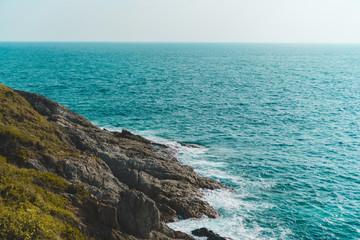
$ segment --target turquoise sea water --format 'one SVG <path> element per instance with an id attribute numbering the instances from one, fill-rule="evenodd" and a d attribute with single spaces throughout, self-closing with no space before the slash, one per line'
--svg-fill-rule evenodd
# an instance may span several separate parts
<path id="1" fill-rule="evenodd" d="M 179 142 L 195 143 L 207 147 L 203 149 L 180 148 L 179 156 L 182 162 L 194 166 L 198 173 L 217 179 L 233 188 L 235 192 L 219 191 L 205 191 L 205 199 L 220 211 L 221 217 L 217 219 L 186 220 L 169 225 L 173 228 L 188 232 L 197 227 L 207 227 L 224 236 L 236 239 L 360 239 L 360 49 L 360 45 L 304 45 L 262 44 L 100 43 L 0 43 L 0 82 L 14 88 L 38 93 L 67 106 L 72 110 L 83 115 L 99 126 L 111 129 L 125 128 L 153 139 L 179 147 Z"/>

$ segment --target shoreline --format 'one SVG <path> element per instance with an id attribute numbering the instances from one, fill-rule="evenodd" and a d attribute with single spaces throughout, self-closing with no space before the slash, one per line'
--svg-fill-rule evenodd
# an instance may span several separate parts
<path id="1" fill-rule="evenodd" d="M 197 156 L 205 153 L 209 148 L 205 146 L 189 142 L 181 142 L 157 136 L 155 133 L 149 134 L 149 130 L 142 131 L 132 130 L 131 131 L 123 127 L 104 126 L 100 125 L 95 121 L 93 124 L 107 131 L 120 133 L 124 130 L 151 141 L 153 144 L 167 147 L 171 149 L 175 159 L 182 165 L 191 167 L 199 175 L 203 177 L 213 179 L 223 185 L 223 188 L 215 189 L 211 190 L 207 189 L 198 189 L 198 195 L 199 199 L 206 202 L 217 211 L 219 215 L 215 218 L 210 218 L 205 215 L 199 218 L 192 218 L 184 219 L 180 218 L 175 221 L 168 222 L 165 224 L 175 231 L 180 231 L 193 236 L 192 231 L 204 228 L 210 231 L 221 232 L 218 228 L 214 228 L 214 226 L 206 226 L 213 222 L 222 217 L 217 209 L 222 207 L 224 205 L 212 202 L 212 198 L 218 198 L 219 195 L 224 196 L 224 193 L 227 198 L 233 198 L 234 189 L 225 185 L 215 178 L 210 176 L 206 176 L 202 173 L 197 171 L 201 170 L 195 166 L 188 160 L 184 160 L 184 156 L 179 156 L 179 154 L 188 154 Z M 227 237 L 225 233 L 221 233 L 226 239 L 233 240 L 233 238 Z M 195 236 L 196 239 L 204 239 L 200 236 Z M 181 224 L 186 222 L 185 227 Z M 192 224 L 194 227 L 189 228 Z M 201 224 L 202 221 L 206 224 Z"/>
<path id="2" fill-rule="evenodd" d="M 79 218 L 84 232 L 91 236 L 96 236 L 102 239 L 155 239 L 159 238 L 176 239 L 194 239 L 189 235 L 170 229 L 166 223 L 181 219 L 200 218 L 204 215 L 214 219 L 219 214 L 206 202 L 200 198 L 202 189 L 214 189 L 227 188 L 218 181 L 198 175 L 190 166 L 182 165 L 176 156 L 177 152 L 169 146 L 157 143 L 125 130 L 119 133 L 101 129 L 82 116 L 75 113 L 63 106 L 40 95 L 21 91 L 14 91 L 4 86 L 0 85 L 6 93 L 14 96 L 14 105 L 18 102 L 25 102 L 20 105 L 28 105 L 35 110 L 34 115 L 54 128 L 54 135 L 70 153 L 64 154 L 51 153 L 44 154 L 36 149 L 23 147 L 30 155 L 29 161 L 22 167 L 29 168 L 43 172 L 52 172 L 71 183 L 81 184 L 90 193 L 90 198 L 83 202 L 74 202 L 70 196 L 66 195 L 70 205 L 80 209 L 76 214 Z M 13 125 L 18 125 L 14 120 Z"/>
<path id="3" fill-rule="evenodd" d="M 199 154 L 203 154 L 210 149 L 209 148 L 201 145 L 188 142 L 186 143 L 168 139 L 154 135 L 147 135 L 142 133 L 142 131 L 134 131 L 134 134 L 138 135 L 144 138 L 149 140 L 155 144 L 159 145 L 166 146 L 173 150 L 173 153 L 176 159 L 181 165 L 188 166 L 192 167 L 197 174 L 204 177 L 213 179 L 217 181 L 224 186 L 223 188 L 215 189 L 199 189 L 199 199 L 208 203 L 213 208 L 217 211 L 219 215 L 215 218 L 210 218 L 205 215 L 199 218 L 192 218 L 184 219 L 180 218 L 176 221 L 171 222 L 167 222 L 166 225 L 176 231 L 180 231 L 190 235 L 194 235 L 192 232 L 199 234 L 199 230 L 202 230 L 202 232 L 210 232 L 211 239 L 218 239 L 235 240 L 232 238 L 228 237 L 224 234 L 225 237 L 221 236 L 215 232 L 212 231 L 212 227 L 206 226 L 211 222 L 222 217 L 217 209 L 223 207 L 211 201 L 211 198 L 215 198 L 219 195 L 228 197 L 234 193 L 234 191 L 232 188 L 225 185 L 218 180 L 208 176 L 205 176 L 201 173 L 197 172 L 198 168 L 187 161 L 184 161 L 184 156 L 179 156 L 179 154 L 189 154 L 198 156 Z M 123 130 L 129 131 L 124 128 L 107 128 L 103 128 L 112 131 L 120 132 Z M 195 235 L 196 239 L 202 239 L 207 235 L 199 236 Z M 197 150 L 194 154 L 193 150 Z M 180 223 L 184 221 L 185 224 Z M 193 222 L 197 223 L 199 224 L 193 224 Z M 194 226 L 189 228 L 192 224 Z M 206 224 L 201 224 L 203 222 Z M 185 227 L 183 225 L 188 226 L 184 228 Z"/>

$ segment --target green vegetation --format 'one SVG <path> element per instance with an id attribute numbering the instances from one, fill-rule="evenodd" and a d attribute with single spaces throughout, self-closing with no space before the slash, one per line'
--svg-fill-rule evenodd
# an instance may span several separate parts
<path id="1" fill-rule="evenodd" d="M 70 156 L 78 158 L 80 157 L 80 155 L 74 152 L 65 152 L 61 155 L 68 156 Z"/>
<path id="2" fill-rule="evenodd" d="M 103 161 L 99 158 L 97 157 L 94 157 L 92 156 L 91 158 L 98 162 L 99 162 Z"/>
<path id="3" fill-rule="evenodd" d="M 0 239 L 88 239 L 79 230 L 80 222 L 74 213 L 69 210 L 74 208 L 66 197 L 70 194 L 75 195 L 79 202 L 86 200 L 90 195 L 82 185 L 70 183 L 56 175 L 51 173 L 19 168 L 29 161 L 31 157 L 43 160 L 50 156 L 58 158 L 65 157 L 80 158 L 79 154 L 58 138 L 59 130 L 31 107 L 29 103 L 18 94 L 9 88 L 0 84 Z"/>
<path id="4" fill-rule="evenodd" d="M 69 203 L 67 199 L 60 195 L 75 187 L 79 200 L 89 196 L 87 191 L 80 185 L 73 185 L 52 173 L 45 173 L 27 169 L 22 169 L 7 163 L 5 157 L 0 157 L 0 239 L 87 239 L 78 229 L 79 222 L 75 215 L 67 209 Z"/>
<path id="5" fill-rule="evenodd" d="M 65 151 L 69 151 L 65 144 L 58 139 L 56 127 L 49 123 L 46 119 L 33 109 L 29 103 L 17 93 L 5 86 L 0 84 L 0 154 L 6 156 L 9 162 L 13 162 L 20 165 L 28 161 L 29 155 L 36 153 L 51 155 L 53 154 L 58 155 Z"/>

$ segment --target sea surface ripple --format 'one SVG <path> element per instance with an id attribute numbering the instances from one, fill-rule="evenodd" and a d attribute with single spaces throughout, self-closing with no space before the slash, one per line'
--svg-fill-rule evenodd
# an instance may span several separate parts
<path id="1" fill-rule="evenodd" d="M 234 192 L 220 190 L 204 192 L 204 198 L 220 211 L 221 217 L 217 219 L 186 220 L 169 224 L 172 228 L 188 232 L 197 227 L 208 227 L 221 235 L 235 239 L 360 239 L 360 45 L 242 44 L 168 43 L 0 43 L 0 82 L 14 88 L 39 93 L 66 106 L 102 127 L 114 129 L 125 128 L 149 137 L 174 144 L 181 142 L 196 143 L 207 148 L 195 149 L 182 148 L 178 156 L 183 163 L 194 166 L 198 173 L 214 178 L 233 188 Z"/>

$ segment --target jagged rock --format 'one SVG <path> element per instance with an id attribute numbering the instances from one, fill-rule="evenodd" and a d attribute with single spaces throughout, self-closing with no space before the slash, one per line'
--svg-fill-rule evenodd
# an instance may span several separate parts
<path id="1" fill-rule="evenodd" d="M 139 135 L 132 134 L 131 132 L 125 129 L 123 129 L 121 133 L 115 132 L 112 133 L 117 137 L 120 137 L 127 138 L 137 141 L 149 144 L 151 143 L 151 141 Z"/>
<path id="2" fill-rule="evenodd" d="M 149 198 L 141 192 L 134 190 L 127 190 L 122 193 L 120 202 L 119 203 L 118 219 L 122 227 L 128 232 L 140 237 L 145 238 L 149 238 L 151 230 L 157 230 L 160 226 L 160 213 L 156 206 L 155 202 Z"/>
<path id="3" fill-rule="evenodd" d="M 208 240 L 226 240 L 226 238 L 222 237 L 221 236 L 206 228 L 201 228 L 199 229 L 193 230 L 192 233 L 193 234 L 196 236 L 203 237 L 207 237 Z"/>
<path id="4" fill-rule="evenodd" d="M 201 146 L 196 144 L 188 143 L 180 143 L 182 147 L 183 146 L 190 148 L 205 148 Z"/>
<path id="5" fill-rule="evenodd" d="M 30 103 L 35 110 L 45 117 L 52 124 L 56 126 L 56 134 L 60 140 L 75 151 L 79 152 L 78 156 L 62 156 L 58 158 L 51 156 L 45 156 L 41 159 L 32 159 L 27 166 L 38 170 L 54 172 L 71 182 L 82 184 L 96 200 L 83 204 L 87 206 L 88 212 L 79 210 L 84 218 L 84 225 L 88 226 L 87 231 L 103 239 L 136 239 L 140 238 L 155 239 L 192 239 L 192 237 L 168 228 L 164 223 L 176 220 L 180 214 L 183 218 L 200 217 L 204 215 L 211 217 L 216 217 L 217 213 L 210 205 L 201 199 L 201 189 L 215 189 L 223 187 L 220 183 L 214 180 L 197 175 L 191 167 L 182 165 L 176 159 L 177 150 L 162 144 L 155 143 L 149 140 L 125 130 L 120 133 L 107 131 L 95 126 L 85 118 L 75 113 L 63 106 L 40 95 L 21 91 L 16 91 Z M 188 144 L 189 148 L 198 146 Z"/>

